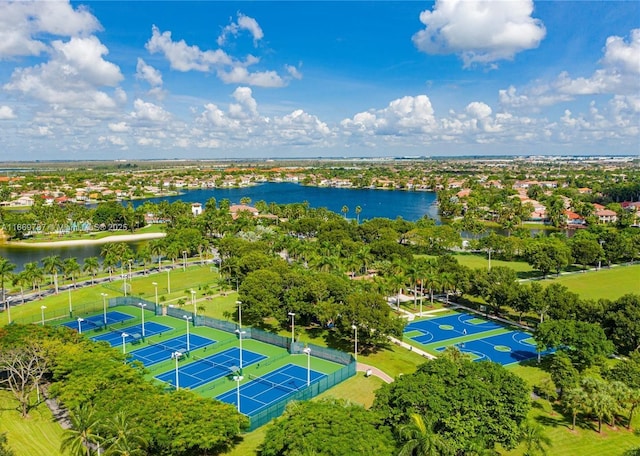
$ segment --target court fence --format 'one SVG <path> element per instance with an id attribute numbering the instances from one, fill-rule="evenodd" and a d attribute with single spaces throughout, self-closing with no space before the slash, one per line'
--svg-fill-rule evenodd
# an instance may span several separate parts
<path id="1" fill-rule="evenodd" d="M 313 344 L 306 344 L 299 342 L 292 342 L 290 338 L 264 331 L 256 328 L 244 327 L 243 338 L 256 340 L 287 349 L 290 354 L 303 354 L 305 348 L 309 348 L 312 356 L 340 364 L 341 368 L 274 404 L 250 418 L 251 422 L 250 430 L 255 430 L 283 413 L 288 403 L 292 401 L 307 400 L 311 399 L 343 381 L 356 375 L 356 361 L 351 354 Z M 140 303 L 145 304 L 145 309 L 153 312 L 157 315 L 168 315 L 176 318 L 193 317 L 193 313 L 180 308 L 156 306 L 155 303 L 135 296 L 121 296 L 108 299 L 108 307 L 129 306 L 140 308 Z M 205 326 L 220 330 L 236 335 L 238 324 L 201 315 L 197 315 L 194 322 L 195 326 Z M 92 313 L 103 310 L 103 306 L 101 302 L 74 307 L 74 315 Z M 59 315 L 47 316 L 46 320 L 68 318 L 70 312 L 60 309 Z M 229 338 L 223 342 L 233 341 L 235 338 Z M 36 315 L 32 322 L 39 321 Z M 218 382 L 216 380 L 213 385 L 217 386 Z"/>

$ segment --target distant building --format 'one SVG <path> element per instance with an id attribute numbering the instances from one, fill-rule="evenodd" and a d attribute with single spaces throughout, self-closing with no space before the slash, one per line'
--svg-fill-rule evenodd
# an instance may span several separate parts
<path id="1" fill-rule="evenodd" d="M 192 203 L 191 206 L 192 215 L 194 216 L 198 216 L 201 215 L 203 210 L 202 205 L 201 203 Z"/>
<path id="2" fill-rule="evenodd" d="M 259 215 L 259 211 L 255 208 L 247 205 L 239 204 L 241 205 L 231 205 L 229 209 L 229 211 L 231 214 L 233 219 L 236 219 L 239 215 L 240 212 L 247 212 L 254 217 L 256 217 Z"/>

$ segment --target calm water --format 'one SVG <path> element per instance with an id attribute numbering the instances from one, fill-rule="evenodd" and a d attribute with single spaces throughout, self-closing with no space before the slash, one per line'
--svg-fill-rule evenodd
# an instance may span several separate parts
<path id="1" fill-rule="evenodd" d="M 179 196 L 152 198 L 147 201 L 155 203 L 165 200 L 171 202 L 179 200 L 187 202 L 199 202 L 203 204 L 213 196 L 218 202 L 223 199 L 227 199 L 233 204 L 239 204 L 242 198 L 247 197 L 251 199 L 252 203 L 262 200 L 268 203 L 274 202 L 280 204 L 297 203 L 307 201 L 312 208 L 324 207 L 339 214 L 345 205 L 349 208 L 348 217 L 355 218 L 355 207 L 359 205 L 362 209 L 359 219 L 363 220 L 378 217 L 393 219 L 400 217 L 411 221 L 415 221 L 426 215 L 439 221 L 436 204 L 436 194 L 432 192 L 419 192 L 355 189 L 309 187 L 291 183 L 266 183 L 249 187 L 226 189 L 213 189 L 191 190 Z M 140 205 L 145 200 L 135 200 L 134 206 Z"/>
<path id="2" fill-rule="evenodd" d="M 261 200 L 281 204 L 295 203 L 307 201 L 311 207 L 323 207 L 340 214 L 342 207 L 346 205 L 349 209 L 347 217 L 356 218 L 355 209 L 359 205 L 362 209 L 360 220 L 382 217 L 393 219 L 400 217 L 411 221 L 415 221 L 426 215 L 439 221 L 437 210 L 435 192 L 417 192 L 309 187 L 291 183 L 266 183 L 261 185 L 232 189 L 211 189 L 191 190 L 180 196 L 153 198 L 146 200 L 137 200 L 132 202 L 136 207 L 146 201 L 157 203 L 163 200 L 206 203 L 213 196 L 218 202 L 226 198 L 233 204 L 238 204 L 242 198 L 247 197 L 254 203 Z M 7 258 L 17 266 L 16 272 L 22 270 L 25 263 L 37 261 L 46 256 L 58 255 L 62 258 L 75 257 L 82 264 L 85 258 L 99 255 L 102 247 L 98 245 L 87 246 L 32 248 L 0 246 L 0 256 Z M 136 247 L 135 242 L 132 247 Z"/>

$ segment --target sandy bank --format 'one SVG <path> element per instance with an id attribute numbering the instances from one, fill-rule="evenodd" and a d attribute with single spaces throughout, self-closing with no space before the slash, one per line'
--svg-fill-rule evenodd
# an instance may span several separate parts
<path id="1" fill-rule="evenodd" d="M 103 238 L 97 239 L 68 240 L 39 242 L 30 242 L 16 241 L 8 242 L 4 245 L 26 247 L 42 248 L 51 247 L 65 247 L 72 246 L 95 245 L 104 244 L 114 242 L 127 242 L 149 240 L 161 238 L 166 236 L 166 233 L 143 233 L 139 234 L 119 235 L 108 236 Z"/>

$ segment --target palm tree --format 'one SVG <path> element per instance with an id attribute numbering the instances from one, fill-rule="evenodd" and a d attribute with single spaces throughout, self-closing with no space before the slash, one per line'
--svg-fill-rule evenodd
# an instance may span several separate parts
<path id="1" fill-rule="evenodd" d="M 40 285 L 44 278 L 44 274 L 43 270 L 39 266 L 37 262 L 30 262 L 25 264 L 24 270 L 32 285 L 32 290 L 38 289 L 40 292 Z"/>
<path id="2" fill-rule="evenodd" d="M 93 410 L 86 404 L 82 404 L 71 412 L 69 415 L 71 422 L 71 428 L 64 431 L 63 438 L 61 444 L 61 452 L 69 451 L 74 456 L 92 456 L 92 446 L 102 441 L 97 433 L 99 422 Z"/>
<path id="3" fill-rule="evenodd" d="M 150 241 L 149 245 L 150 251 L 152 255 L 156 255 L 158 260 L 158 271 L 162 270 L 161 269 L 161 262 L 162 258 L 165 253 L 165 244 L 162 239 Z"/>
<path id="4" fill-rule="evenodd" d="M 432 421 L 425 422 L 422 416 L 413 412 L 410 416 L 411 422 L 399 428 L 399 435 L 404 441 L 398 456 L 437 456 L 453 454 L 452 450 L 440 435 L 434 431 Z"/>
<path id="5" fill-rule="evenodd" d="M 84 260 L 83 265 L 83 271 L 91 276 L 91 284 L 94 284 L 95 277 L 100 268 L 99 260 L 98 257 L 89 257 Z"/>
<path id="6" fill-rule="evenodd" d="M 347 214 L 349 211 L 349 210 L 348 206 L 344 205 L 343 204 L 341 211 L 344 215 L 345 219 L 347 218 Z"/>
<path id="7" fill-rule="evenodd" d="M 400 309 L 400 296 L 403 289 L 405 285 L 405 276 L 401 273 L 391 275 L 391 276 L 387 278 L 390 288 L 396 292 L 396 307 L 399 312 Z"/>
<path id="8" fill-rule="evenodd" d="M 136 258 L 138 262 L 142 264 L 143 268 L 143 274 L 146 275 L 147 273 L 146 265 L 151 261 L 152 257 L 151 251 L 149 245 L 145 243 L 146 244 L 141 244 L 138 248 L 136 252 Z"/>
<path id="9" fill-rule="evenodd" d="M 409 279 L 411 284 L 413 284 L 414 304 L 414 310 L 418 309 L 417 308 L 418 290 L 418 284 L 420 281 L 422 274 L 422 270 L 416 262 L 412 262 L 407 266 L 406 273 L 406 277 Z"/>
<path id="10" fill-rule="evenodd" d="M 107 422 L 108 432 L 114 436 L 106 441 L 107 448 L 104 456 L 143 456 L 147 454 L 145 450 L 148 444 L 146 440 L 142 435 L 143 430 L 140 426 L 133 422 L 130 416 L 123 412 L 118 412 L 114 417 Z"/>
<path id="11" fill-rule="evenodd" d="M 77 286 L 76 282 L 77 274 L 82 270 L 76 258 L 66 258 L 63 262 L 63 269 L 65 276 L 69 277 L 73 281 L 74 289 Z"/>
<path id="12" fill-rule="evenodd" d="M 544 427 L 541 425 L 527 420 L 522 423 L 520 427 L 521 436 L 526 448 L 523 456 L 534 456 L 538 454 L 546 455 L 547 453 L 545 447 L 553 445 L 550 438 L 544 434 Z"/>
<path id="13" fill-rule="evenodd" d="M 357 215 L 357 224 L 359 224 L 359 216 L 362 211 L 362 210 L 361 206 L 357 205 L 355 209 L 356 217 Z"/>
<path id="14" fill-rule="evenodd" d="M 433 307 L 434 301 L 434 290 L 441 286 L 440 276 L 435 269 L 430 268 L 424 276 L 425 285 L 429 290 L 431 307 Z"/>
<path id="15" fill-rule="evenodd" d="M 51 255 L 46 257 L 42 258 L 43 268 L 44 272 L 51 275 L 53 286 L 54 284 L 55 294 L 58 294 L 58 280 L 57 282 L 58 273 L 62 266 L 62 261 L 58 255 Z"/>
<path id="16" fill-rule="evenodd" d="M 12 276 L 12 284 L 15 286 L 19 286 L 21 295 L 22 304 L 24 304 L 24 287 L 30 285 L 31 283 L 28 273 L 25 269 L 19 273 Z"/>
<path id="17" fill-rule="evenodd" d="M 455 289 L 456 281 L 452 273 L 445 272 L 440 275 L 440 284 L 443 288 L 446 294 L 446 303 L 449 304 L 449 295 L 451 291 Z"/>
<path id="18" fill-rule="evenodd" d="M 598 433 L 602 433 L 602 421 L 613 414 L 618 406 L 614 398 L 610 395 L 605 381 L 592 377 L 586 377 L 581 380 L 581 385 L 586 394 L 586 399 L 585 403 L 587 406 L 589 411 L 595 416 L 598 421 Z"/>
<path id="19" fill-rule="evenodd" d="M 5 304 L 5 289 L 4 284 L 7 277 L 16 267 L 16 265 L 12 263 L 8 260 L 6 258 L 0 257 L 0 282 L 2 290 L 2 303 Z"/>

